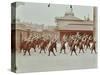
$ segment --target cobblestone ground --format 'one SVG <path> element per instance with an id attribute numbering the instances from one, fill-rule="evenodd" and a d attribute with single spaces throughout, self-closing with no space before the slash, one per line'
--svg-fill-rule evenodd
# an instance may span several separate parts
<path id="1" fill-rule="evenodd" d="M 55 52 L 56 56 L 53 56 L 52 52 L 50 57 L 49 55 L 48 57 L 48 52 L 47 50 L 46 55 L 43 51 L 40 55 L 39 53 L 39 49 L 38 48 L 36 54 L 32 48 L 31 51 L 31 56 L 28 55 L 28 53 L 24 56 L 23 57 L 23 53 L 19 53 L 17 52 L 16 56 L 16 60 L 17 72 L 32 72 L 45 71 L 49 71 L 64 70 L 77 69 L 81 69 L 96 68 L 97 66 L 97 54 L 93 53 L 94 54 L 91 54 L 89 49 L 83 53 L 82 52 L 77 56 L 73 53 L 72 57 L 71 55 L 70 57 L 70 51 L 69 51 L 67 47 L 66 49 L 66 54 L 62 53 L 61 54 L 59 53 L 60 45 L 59 43 L 57 46 L 57 48 L 58 52 Z M 78 54 L 78 49 L 77 52 Z"/>

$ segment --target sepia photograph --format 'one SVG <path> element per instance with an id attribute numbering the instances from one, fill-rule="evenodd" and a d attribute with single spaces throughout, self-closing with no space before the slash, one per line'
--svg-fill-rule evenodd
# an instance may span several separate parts
<path id="1" fill-rule="evenodd" d="M 97 68 L 97 53 L 98 55 L 97 46 L 97 7 L 93 6 L 70 5 L 59 4 L 43 3 L 42 3 L 20 2 L 15 2 L 11 4 L 11 44 L 12 51 L 11 49 L 11 58 L 12 56 L 11 63 L 12 67 L 11 67 L 13 72 L 21 73 L 26 72 L 34 72 L 53 71 L 67 70 L 80 69 L 84 69 Z"/>

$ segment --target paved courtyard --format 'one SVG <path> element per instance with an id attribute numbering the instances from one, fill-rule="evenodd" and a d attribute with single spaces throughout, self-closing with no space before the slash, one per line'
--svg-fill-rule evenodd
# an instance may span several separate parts
<path id="1" fill-rule="evenodd" d="M 53 71 L 60 70 L 64 70 L 77 69 L 81 69 L 96 68 L 97 66 L 97 54 L 93 53 L 94 54 L 91 54 L 89 49 L 83 53 L 82 52 L 77 56 L 73 53 L 72 57 L 71 55 L 70 57 L 70 51 L 69 51 L 67 47 L 66 49 L 66 54 L 62 53 L 60 54 L 59 52 L 60 46 L 58 43 L 57 48 L 58 52 L 55 52 L 56 56 L 54 56 L 51 52 L 51 56 L 48 56 L 48 52 L 47 50 L 46 55 L 43 51 L 40 55 L 39 53 L 39 49 L 38 48 L 36 54 L 32 48 L 31 51 L 31 56 L 28 55 L 28 53 L 24 56 L 23 57 L 23 53 L 19 53 L 17 52 L 16 56 L 16 60 L 17 72 L 31 72 L 46 71 L 51 71 L 55 70 Z M 78 54 L 78 49 L 77 52 Z"/>

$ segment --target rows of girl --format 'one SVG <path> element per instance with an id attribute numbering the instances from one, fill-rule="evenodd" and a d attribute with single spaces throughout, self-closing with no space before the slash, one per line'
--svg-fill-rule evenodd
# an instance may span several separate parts
<path id="1" fill-rule="evenodd" d="M 56 56 L 56 52 L 62 53 L 63 51 L 66 55 L 66 50 L 68 50 L 70 51 L 70 55 L 72 55 L 74 53 L 76 55 L 77 55 L 81 52 L 85 53 L 87 49 L 90 50 L 91 54 L 94 52 L 96 55 L 97 51 L 96 53 L 96 47 L 95 49 L 96 45 L 96 41 L 94 40 L 92 35 L 82 34 L 84 35 L 79 35 L 79 32 L 78 34 L 72 35 L 67 35 L 67 34 L 63 36 L 63 37 L 60 41 L 55 38 L 49 39 L 51 38 L 37 37 L 39 38 L 32 37 L 27 40 L 23 40 L 21 43 L 20 48 L 20 52 L 21 52 L 25 53 L 23 54 L 26 55 L 27 51 L 29 55 L 31 55 L 30 50 L 33 50 L 34 48 L 34 52 L 39 52 L 41 55 L 42 50 L 44 53 L 48 53 L 48 56 L 52 55 L 51 54 L 51 53 L 55 56 Z M 57 47 L 57 43 L 60 43 L 61 45 L 60 49 L 58 52 Z M 66 48 L 67 45 L 67 49 Z"/>

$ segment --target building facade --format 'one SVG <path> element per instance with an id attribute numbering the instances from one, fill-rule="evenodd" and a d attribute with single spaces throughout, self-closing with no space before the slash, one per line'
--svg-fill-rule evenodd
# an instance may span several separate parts
<path id="1" fill-rule="evenodd" d="M 89 16 L 85 19 L 83 20 L 75 16 L 74 11 L 73 13 L 73 9 L 74 8 L 70 7 L 70 12 L 68 12 L 66 11 L 64 16 L 62 17 L 56 17 L 55 20 L 58 27 L 58 31 L 60 32 L 60 38 L 64 37 L 63 36 L 63 35 L 68 34 L 69 35 L 76 34 L 78 31 L 81 35 L 82 34 L 86 33 L 85 34 L 93 35 L 93 27 L 94 25 L 93 20 L 92 22 L 89 18 Z"/>

